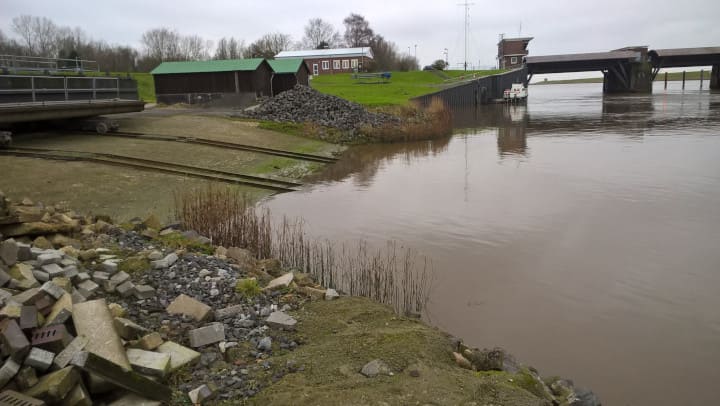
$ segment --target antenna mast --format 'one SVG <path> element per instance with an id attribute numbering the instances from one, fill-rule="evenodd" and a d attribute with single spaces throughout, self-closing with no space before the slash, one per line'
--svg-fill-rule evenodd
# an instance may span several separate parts
<path id="1" fill-rule="evenodd" d="M 464 39 L 464 69 L 467 70 L 467 66 L 468 40 L 469 16 L 469 10 L 470 6 L 474 5 L 476 3 L 471 3 L 466 0 L 466 1 L 457 5 L 459 6 L 463 6 L 465 10 L 465 15 L 464 34 L 465 32 Z"/>

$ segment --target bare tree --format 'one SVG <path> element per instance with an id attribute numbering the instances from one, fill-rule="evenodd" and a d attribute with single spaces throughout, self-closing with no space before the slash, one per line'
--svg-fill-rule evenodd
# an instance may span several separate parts
<path id="1" fill-rule="evenodd" d="M 209 58 L 209 50 L 212 46 L 212 42 L 206 41 L 196 35 L 191 35 L 187 36 L 180 37 L 179 52 L 179 58 L 192 61 L 195 60 L 205 60 Z"/>
<path id="2" fill-rule="evenodd" d="M 347 17 L 345 18 L 343 22 L 345 26 L 345 32 L 344 36 L 346 45 L 349 47 L 356 47 L 369 46 L 374 35 L 373 31 L 369 26 L 369 22 L 361 15 L 352 13 Z"/>
<path id="3" fill-rule="evenodd" d="M 269 33 L 271 34 L 266 34 L 254 42 L 249 45 L 244 55 L 246 58 L 264 58 L 268 59 L 272 58 L 281 51 L 289 49 L 292 43 L 291 35 L 279 33 Z"/>
<path id="4" fill-rule="evenodd" d="M 333 48 L 338 47 L 341 42 L 341 38 L 339 32 L 330 23 L 326 22 L 320 18 L 311 18 L 308 22 L 304 29 L 304 36 L 301 42 L 301 47 L 307 49 L 312 49 Z"/>
<path id="5" fill-rule="evenodd" d="M 226 38 L 224 37 L 219 40 L 213 59 L 237 59 L 242 58 L 243 54 L 245 51 L 245 45 L 244 41 L 237 41 L 234 37 Z"/>
<path id="6" fill-rule="evenodd" d="M 146 31 L 142 36 L 141 41 L 143 45 L 143 50 L 146 57 L 157 62 L 171 61 L 180 59 L 180 36 L 177 31 L 169 29 L 165 27 L 162 27 Z"/>
<path id="7" fill-rule="evenodd" d="M 15 33 L 19 35 L 29 54 L 34 55 L 48 57 L 55 57 L 57 50 L 57 41 L 58 27 L 49 19 L 45 17 L 36 17 L 28 15 L 22 15 L 12 19 L 12 28 Z"/>

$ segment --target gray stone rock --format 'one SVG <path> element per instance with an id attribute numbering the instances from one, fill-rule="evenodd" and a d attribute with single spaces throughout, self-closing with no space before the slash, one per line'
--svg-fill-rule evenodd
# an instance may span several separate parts
<path id="1" fill-rule="evenodd" d="M 204 384 L 187 393 L 193 405 L 199 405 L 203 402 L 211 399 L 214 395 L 214 393 L 207 384 Z"/>
<path id="2" fill-rule="evenodd" d="M 101 264 L 103 271 L 110 275 L 112 275 L 118 271 L 118 265 L 116 261 L 112 260 L 106 260 Z"/>
<path id="3" fill-rule="evenodd" d="M 269 317 L 266 319 L 266 323 L 271 326 L 283 329 L 290 330 L 294 329 L 297 322 L 294 318 L 281 311 L 276 311 L 271 313 Z"/>
<path id="4" fill-rule="evenodd" d="M 21 366 L 11 358 L 8 358 L 0 369 L 0 388 L 2 388 L 16 376 L 20 370 Z"/>
<path id="5" fill-rule="evenodd" d="M 224 324 L 216 322 L 203 327 L 189 331 L 188 335 L 191 347 L 195 348 L 223 341 L 225 340 Z"/>
<path id="6" fill-rule="evenodd" d="M 54 263 L 49 263 L 51 264 L 46 264 L 41 266 L 42 271 L 46 272 L 48 275 L 50 279 L 57 277 L 61 277 L 64 275 L 64 271 L 58 264 Z"/>
<path id="7" fill-rule="evenodd" d="M 265 288 L 267 290 L 272 290 L 281 288 L 289 286 L 291 282 L 292 283 L 294 276 L 292 272 L 289 272 L 281 276 L 270 281 Z"/>
<path id="8" fill-rule="evenodd" d="M 37 347 L 33 347 L 30 351 L 23 364 L 33 368 L 39 372 L 45 372 L 51 366 L 55 356 L 55 354 Z"/>
<path id="9" fill-rule="evenodd" d="M 169 371 L 170 365 L 170 355 L 144 350 L 131 348 L 127 350 L 127 356 L 133 369 L 143 374 L 160 377 L 161 378 L 165 377 Z"/>
<path id="10" fill-rule="evenodd" d="M 154 288 L 148 285 L 136 285 L 133 292 L 136 298 L 141 299 L 147 299 L 152 297 L 155 296 L 156 292 Z"/>
<path id="11" fill-rule="evenodd" d="M 325 299 L 328 300 L 333 300 L 340 297 L 339 293 L 334 289 L 330 288 L 328 288 L 325 292 Z"/>
<path id="12" fill-rule="evenodd" d="M 258 342 L 257 349 L 261 351 L 270 351 L 272 348 L 272 340 L 271 338 L 267 336 L 263 338 Z"/>
<path id="13" fill-rule="evenodd" d="M 37 256 L 38 267 L 49 264 L 59 264 L 62 260 L 62 255 L 56 252 L 46 252 Z"/>
<path id="14" fill-rule="evenodd" d="M 159 260 L 152 261 L 153 270 L 154 269 L 161 269 L 168 268 L 174 264 L 178 259 L 178 256 L 174 253 L 172 253 Z"/>
<path id="15" fill-rule="evenodd" d="M 369 378 L 375 377 L 381 374 L 390 375 L 391 371 L 389 367 L 382 360 L 376 359 L 371 361 L 364 365 L 360 372 L 365 376 Z"/>
<path id="16" fill-rule="evenodd" d="M 9 239 L 4 241 L 0 242 L 0 258 L 6 265 L 11 266 L 15 264 L 18 260 L 18 252 L 19 248 L 17 242 L 13 239 Z"/>

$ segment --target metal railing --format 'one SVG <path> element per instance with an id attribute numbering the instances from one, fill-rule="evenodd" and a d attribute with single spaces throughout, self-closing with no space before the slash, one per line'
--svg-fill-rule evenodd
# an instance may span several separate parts
<path id="1" fill-rule="evenodd" d="M 117 77 L 52 76 L 12 75 L 0 75 L 0 96 L 15 96 L 30 95 L 32 102 L 44 100 L 43 95 L 51 95 L 66 101 L 82 99 L 97 99 L 99 93 L 106 97 L 121 98 L 121 94 L 132 92 L 137 92 L 136 86 L 122 86 L 130 79 L 124 79 Z M 81 94 L 87 97 L 77 97 Z"/>
<path id="2" fill-rule="evenodd" d="M 95 61 L 79 59 L 46 58 L 40 57 L 9 55 L 0 55 L 0 69 L 5 73 L 30 72 L 73 72 L 77 73 L 90 72 L 99 72 L 99 64 Z"/>

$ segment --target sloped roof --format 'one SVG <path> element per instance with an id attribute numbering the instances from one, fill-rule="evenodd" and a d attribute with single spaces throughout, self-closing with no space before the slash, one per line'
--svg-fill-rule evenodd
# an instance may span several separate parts
<path id="1" fill-rule="evenodd" d="M 324 49 L 290 51 L 283 51 L 274 56 L 277 59 L 292 58 L 311 58 L 318 57 L 316 58 L 329 57 L 347 57 L 358 56 L 356 57 L 364 56 L 370 58 L 374 57 L 371 47 L 357 47 L 355 48 L 346 48 Z"/>
<path id="2" fill-rule="evenodd" d="M 286 59 L 267 60 L 271 67 L 274 72 L 279 74 L 290 73 L 297 73 L 300 69 L 303 63 L 303 58 L 288 58 Z"/>
<path id="3" fill-rule="evenodd" d="M 265 59 L 259 58 L 251 58 L 249 59 L 215 60 L 203 61 L 190 61 L 168 62 L 163 62 L 150 72 L 152 75 L 167 74 L 190 73 L 218 72 L 237 71 L 255 71 Z"/>

